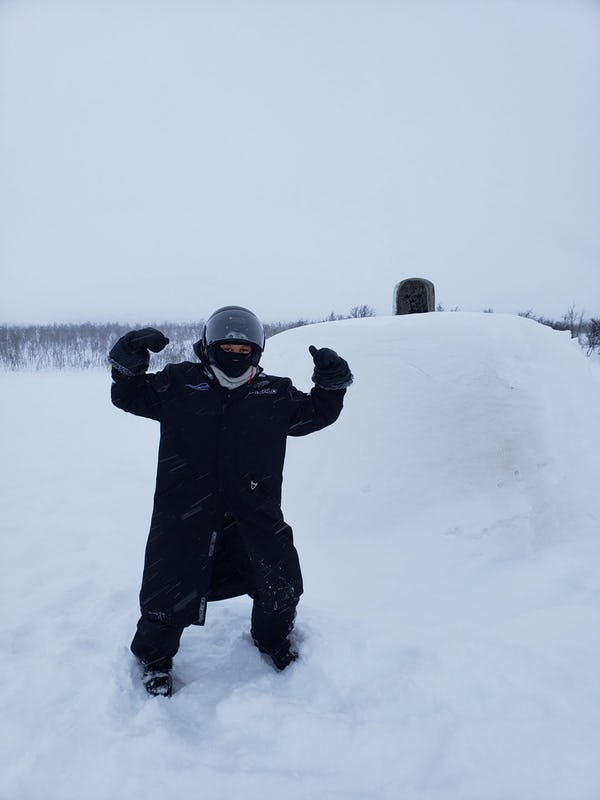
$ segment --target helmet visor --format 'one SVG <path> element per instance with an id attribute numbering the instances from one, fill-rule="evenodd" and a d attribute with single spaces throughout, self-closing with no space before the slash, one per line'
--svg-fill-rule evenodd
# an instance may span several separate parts
<path id="1" fill-rule="evenodd" d="M 207 321 L 204 333 L 206 348 L 214 344 L 227 341 L 245 343 L 256 346 L 262 351 L 264 347 L 265 336 L 263 327 L 259 320 L 253 312 L 240 307 L 225 307 L 214 312 Z"/>

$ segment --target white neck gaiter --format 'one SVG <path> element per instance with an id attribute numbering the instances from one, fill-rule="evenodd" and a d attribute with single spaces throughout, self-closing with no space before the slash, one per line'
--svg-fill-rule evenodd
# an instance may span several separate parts
<path id="1" fill-rule="evenodd" d="M 256 370 L 255 366 L 250 366 L 241 376 L 233 378 L 227 375 L 220 369 L 216 365 L 212 364 L 211 369 L 221 386 L 227 389 L 232 390 L 238 388 L 249 381 L 254 377 Z"/>

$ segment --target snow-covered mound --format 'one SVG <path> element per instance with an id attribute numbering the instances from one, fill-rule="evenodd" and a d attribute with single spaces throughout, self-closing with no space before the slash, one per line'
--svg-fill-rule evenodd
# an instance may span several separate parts
<path id="1" fill-rule="evenodd" d="M 152 495 L 158 433 L 156 424 L 120 413 L 109 404 L 109 374 L 11 374 L 2 376 L 3 499 L 2 642 L 0 797 L 4 800 L 95 800 L 207 796 L 214 800 L 263 797 L 405 800 L 598 800 L 597 732 L 600 726 L 600 577 L 600 494 L 598 490 L 600 372 L 567 336 L 518 317 L 456 313 L 339 321 L 288 331 L 268 341 L 263 363 L 268 372 L 290 375 L 299 388 L 309 389 L 312 366 L 307 345 L 331 346 L 347 358 L 356 376 L 342 415 L 333 428 L 289 442 L 283 507 L 294 530 L 304 569 L 306 593 L 300 606 L 296 635 L 303 657 L 287 671 L 277 675 L 257 654 L 247 636 L 249 601 L 244 598 L 210 606 L 206 629 L 188 629 L 175 665 L 179 690 L 170 700 L 145 696 L 127 648 L 137 616 L 137 593 Z"/>

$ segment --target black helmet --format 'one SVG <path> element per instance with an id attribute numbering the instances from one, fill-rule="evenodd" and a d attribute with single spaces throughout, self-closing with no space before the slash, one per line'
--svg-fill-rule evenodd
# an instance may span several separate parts
<path id="1" fill-rule="evenodd" d="M 201 339 L 194 344 L 194 351 L 199 358 L 209 365 L 218 365 L 217 359 L 218 345 L 225 343 L 250 345 L 253 349 L 246 361 L 247 366 L 257 366 L 264 349 L 265 337 L 263 326 L 257 316 L 248 309 L 238 306 L 226 306 L 217 310 L 209 317 L 204 326 Z"/>

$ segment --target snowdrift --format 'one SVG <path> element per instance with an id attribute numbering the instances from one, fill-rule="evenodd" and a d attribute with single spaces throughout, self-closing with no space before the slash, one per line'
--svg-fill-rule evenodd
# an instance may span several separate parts
<path id="1" fill-rule="evenodd" d="M 289 375 L 300 389 L 310 387 L 309 344 L 336 348 L 350 363 L 356 377 L 338 424 L 318 434 L 289 441 L 283 507 L 294 529 L 307 584 L 296 631 L 302 660 L 278 675 L 257 654 L 247 636 L 249 601 L 244 598 L 210 606 L 206 628 L 187 630 L 176 664 L 178 691 L 170 700 L 145 696 L 127 648 L 137 616 L 137 593 L 152 495 L 158 432 L 155 424 L 120 413 L 109 404 L 109 373 L 3 374 L 3 554 L 0 796 L 3 800 L 210 797 L 362 798 L 444 800 L 596 800 L 600 793 L 596 738 L 600 723 L 600 578 L 600 499 L 597 491 L 599 371 L 567 336 L 519 317 L 459 313 L 351 320 L 294 329 L 269 340 L 263 363 L 268 372 Z"/>

